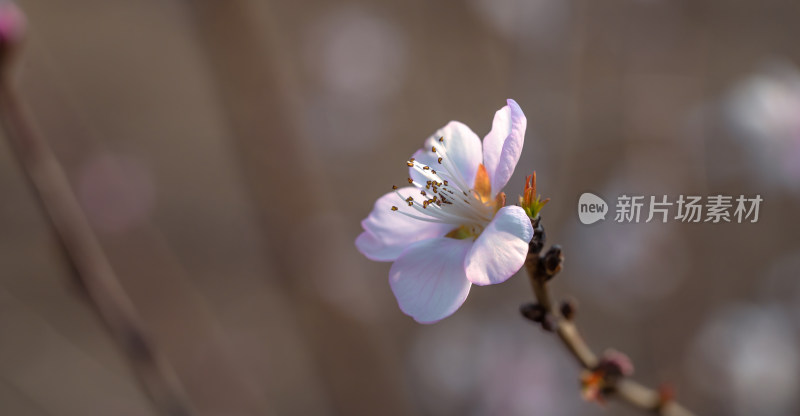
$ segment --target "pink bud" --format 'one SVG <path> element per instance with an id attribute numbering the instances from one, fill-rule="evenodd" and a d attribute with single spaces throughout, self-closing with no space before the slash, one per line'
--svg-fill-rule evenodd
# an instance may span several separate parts
<path id="1" fill-rule="evenodd" d="M 4 0 L 0 0 L 0 70 L 3 75 L 6 73 L 5 69 L 9 67 L 18 46 L 22 41 L 24 37 L 26 29 L 26 19 L 23 13 L 14 2 Z"/>
<path id="2" fill-rule="evenodd" d="M 632 375 L 634 371 L 634 367 L 632 362 L 629 357 L 625 354 L 613 349 L 609 349 L 604 352 L 602 357 L 602 361 L 613 365 L 617 367 L 623 376 L 628 376 Z"/>
<path id="3" fill-rule="evenodd" d="M 19 43 L 22 39 L 25 33 L 26 25 L 26 20 L 24 15 L 17 5 L 13 2 L 9 1 L 0 1 L 0 40 L 4 48 L 8 45 L 13 45 Z"/>

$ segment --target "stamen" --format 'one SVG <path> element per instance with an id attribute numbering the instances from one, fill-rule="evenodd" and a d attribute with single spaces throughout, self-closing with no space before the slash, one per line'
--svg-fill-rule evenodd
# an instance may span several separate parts
<path id="1" fill-rule="evenodd" d="M 428 207 L 433 207 L 435 210 L 429 210 L 418 202 L 414 201 L 410 202 L 408 206 L 412 206 L 420 212 L 431 216 L 424 220 L 431 222 L 435 222 L 451 224 L 462 224 L 465 222 L 484 222 L 489 220 L 481 216 L 476 216 L 474 211 L 465 211 L 457 206 L 452 207 L 454 211 L 449 212 L 442 210 L 440 201 L 438 203 L 435 195 L 434 198 L 428 201 Z M 405 200 L 405 199 L 399 192 L 395 191 L 399 198 Z M 414 216 L 410 216 L 419 220 L 421 217 Z M 400 211 L 401 214 L 409 215 L 406 212 Z M 416 187 L 420 185 L 415 183 Z"/>
<path id="2" fill-rule="evenodd" d="M 392 206 L 391 209 L 393 211 L 397 211 L 398 209 L 398 207 L 396 206 Z"/>
<path id="3" fill-rule="evenodd" d="M 401 210 L 400 213 L 416 219 L 430 222 L 450 224 L 457 226 L 475 226 L 482 229 L 492 218 L 494 211 L 490 206 L 481 202 L 471 185 L 466 183 L 459 169 L 447 156 L 447 150 L 444 144 L 444 137 L 439 137 L 440 146 L 431 146 L 431 151 L 437 155 L 437 162 L 441 167 L 437 170 L 412 158 L 407 161 L 407 165 L 415 170 L 419 176 L 426 179 L 424 183 L 418 183 L 412 178 L 408 178 L 409 183 L 417 187 L 422 198 L 418 202 L 412 197 L 398 193 L 396 186 L 392 186 L 399 198 L 419 212 L 423 216 L 412 215 Z M 425 190 L 432 190 L 431 195 Z"/>
<path id="4" fill-rule="evenodd" d="M 411 218 L 417 219 L 417 220 L 435 223 L 442 223 L 444 222 L 438 219 L 429 217 L 427 218 L 415 215 L 402 211 L 398 211 L 398 213 L 405 215 Z"/>
<path id="5" fill-rule="evenodd" d="M 399 188 L 395 185 L 393 185 L 392 188 L 393 190 L 397 190 Z"/>

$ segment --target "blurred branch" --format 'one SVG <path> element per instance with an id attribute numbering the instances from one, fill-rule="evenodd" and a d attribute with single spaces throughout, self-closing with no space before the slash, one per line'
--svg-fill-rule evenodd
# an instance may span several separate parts
<path id="1" fill-rule="evenodd" d="M 320 268 L 318 262 L 297 261 L 296 233 L 322 212 L 318 208 L 333 198 L 317 159 L 320 150 L 309 148 L 297 119 L 306 109 L 297 100 L 304 94 L 297 79 L 296 57 L 288 51 L 295 46 L 285 38 L 284 14 L 276 12 L 279 2 L 235 0 L 186 1 L 196 24 L 198 39 L 209 65 L 211 80 L 218 92 L 232 136 L 232 143 L 247 189 L 260 220 L 268 257 L 276 272 L 271 278 L 290 301 L 294 317 L 308 347 L 307 363 L 314 367 L 315 379 L 294 388 L 304 390 L 304 400 L 285 404 L 301 414 L 323 414 L 331 401 L 336 414 L 370 414 L 378 405 L 383 415 L 398 415 L 411 413 L 403 391 L 403 383 L 393 375 L 402 370 L 387 355 L 388 348 L 376 348 L 374 344 L 386 342 L 376 336 L 377 327 L 369 328 L 331 305 L 321 297 L 309 278 L 324 271 L 328 279 L 337 277 L 335 270 L 347 269 L 333 258 Z M 346 371 L 341 367 L 344 356 L 358 356 L 357 360 L 348 361 Z M 341 374 L 342 370 L 361 376 L 348 378 L 343 384 Z M 371 391 L 370 400 L 363 400 L 365 391 Z M 304 201 L 297 205 L 286 201 Z"/>
<path id="2" fill-rule="evenodd" d="M 619 364 L 607 357 L 598 357 L 583 339 L 574 321 L 575 306 L 570 302 L 563 302 L 557 310 L 553 302 L 547 284 L 561 269 L 563 261 L 563 254 L 560 246 L 554 245 L 545 253 L 541 254 L 545 244 L 545 232 L 539 215 L 532 223 L 534 230 L 534 235 L 529 245 L 529 250 L 525 264 L 537 303 L 533 304 L 523 305 L 521 311 L 525 317 L 541 324 L 545 330 L 555 332 L 568 350 L 585 372 L 600 382 L 600 394 L 596 399 L 601 400 L 606 396 L 614 396 L 639 409 L 663 416 L 693 416 L 691 412 L 673 400 L 669 393 L 656 391 L 628 378 L 623 364 Z"/>
<path id="3" fill-rule="evenodd" d="M 167 416 L 189 416 L 194 414 L 184 397 L 183 389 L 172 368 L 153 346 L 147 335 L 137 311 L 121 285 L 108 259 L 102 249 L 69 183 L 62 167 L 48 143 L 41 137 L 12 85 L 7 68 L 9 62 L 4 60 L 0 64 L 2 72 L 0 76 L 0 123 L 19 163 L 27 176 L 30 185 L 71 263 L 94 308 L 124 351 L 158 413 Z"/>

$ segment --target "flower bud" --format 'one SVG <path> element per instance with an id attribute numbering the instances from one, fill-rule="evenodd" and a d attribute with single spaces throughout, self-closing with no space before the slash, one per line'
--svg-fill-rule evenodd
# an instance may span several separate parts
<path id="1" fill-rule="evenodd" d="M 540 323 L 543 322 L 547 313 L 546 309 L 541 305 L 537 303 L 527 303 L 520 306 L 520 313 L 526 318 L 534 322 Z"/>
<path id="2" fill-rule="evenodd" d="M 595 368 L 590 371 L 583 371 L 581 378 L 581 389 L 582 395 L 586 400 L 603 403 L 608 395 L 614 392 L 617 384 L 620 379 L 633 374 L 634 369 L 631 360 L 624 354 L 615 350 L 607 350 L 603 354 L 599 362 Z"/>
<path id="3" fill-rule="evenodd" d="M 556 319 L 549 313 L 545 307 L 537 303 L 527 303 L 520 306 L 520 312 L 525 318 L 537 323 L 541 324 L 544 330 L 552 332 L 555 328 L 557 324 Z"/>
<path id="4" fill-rule="evenodd" d="M 0 66 L 6 71 L 25 35 L 27 23 L 24 14 L 14 2 L 6 0 L 0 0 Z"/>
<path id="5" fill-rule="evenodd" d="M 598 365 L 598 367 L 603 367 L 607 373 L 620 376 L 629 376 L 633 374 L 634 370 L 633 364 L 629 357 L 625 354 L 616 350 L 610 349 L 604 352 Z"/>
<path id="6" fill-rule="evenodd" d="M 663 405 L 673 401 L 676 395 L 675 390 L 673 386 L 669 384 L 661 384 L 658 389 L 659 401 L 661 405 Z"/>
<path id="7" fill-rule="evenodd" d="M 573 320 L 577 309 L 576 302 L 572 299 L 566 299 L 561 302 L 560 307 L 560 311 L 563 317 L 568 320 Z"/>
<path id="8" fill-rule="evenodd" d="M 520 205 L 531 219 L 537 218 L 541 209 L 550 199 L 541 200 L 541 196 L 536 194 L 536 172 L 526 178 L 523 194 L 520 198 Z"/>
<path id="9" fill-rule="evenodd" d="M 554 245 L 548 250 L 542 258 L 542 263 L 548 280 L 555 276 L 556 274 L 560 272 L 564 258 L 560 245 Z"/>

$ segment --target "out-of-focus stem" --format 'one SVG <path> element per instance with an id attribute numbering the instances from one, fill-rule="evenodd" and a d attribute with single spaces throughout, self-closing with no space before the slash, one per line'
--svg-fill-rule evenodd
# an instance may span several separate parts
<path id="1" fill-rule="evenodd" d="M 39 134 L 13 88 L 7 73 L 0 74 L 0 121 L 6 137 L 29 181 L 31 187 L 90 299 L 94 308 L 126 354 L 144 389 L 152 401 L 157 412 L 165 416 L 189 416 L 193 414 L 184 396 L 182 387 L 175 373 L 153 346 L 131 301 L 122 287 L 73 192 L 61 165 L 48 144 Z"/>
<path id="2" fill-rule="evenodd" d="M 577 326 L 573 321 L 564 317 L 560 312 L 555 309 L 547 284 L 550 279 L 560 271 L 562 258 L 560 249 L 556 250 L 552 249 L 542 256 L 541 252 L 545 243 L 544 229 L 541 223 L 541 216 L 531 222 L 534 228 L 534 236 L 529 246 L 529 251 L 525 264 L 534 295 L 538 303 L 544 310 L 545 314 L 542 318 L 543 325 L 555 331 L 563 344 L 584 370 L 593 371 L 597 366 L 599 362 L 598 358 L 581 336 Z M 636 408 L 663 416 L 694 416 L 689 410 L 672 400 L 664 400 L 660 394 L 656 391 L 628 378 L 622 378 L 614 385 L 613 396 Z"/>

